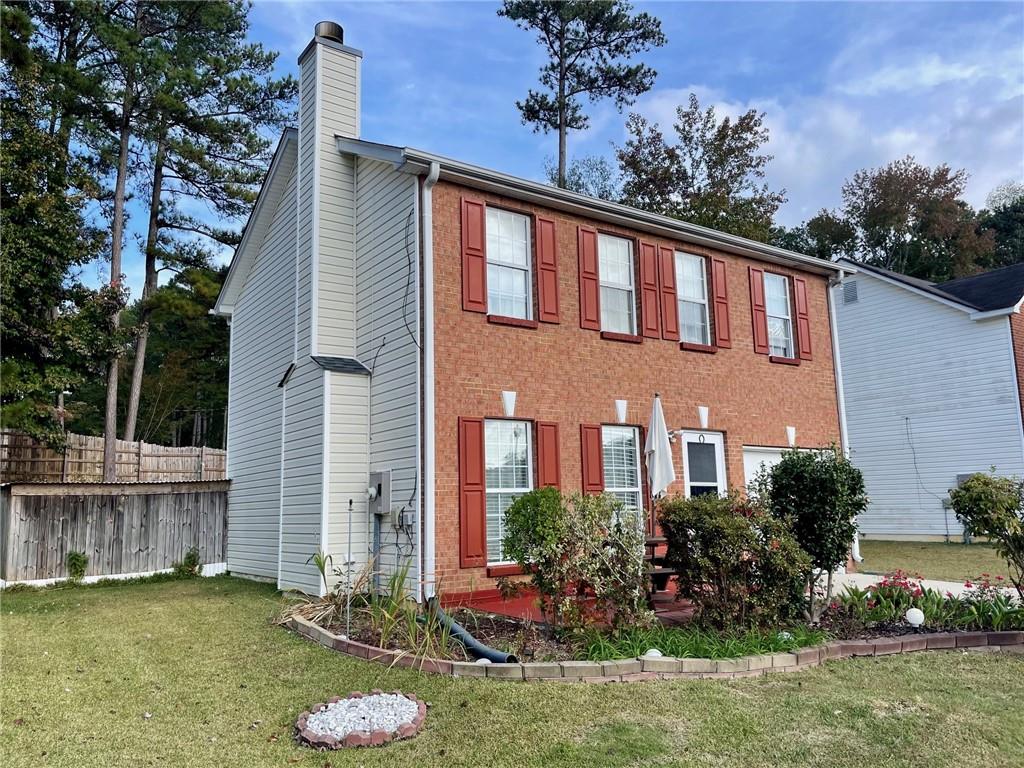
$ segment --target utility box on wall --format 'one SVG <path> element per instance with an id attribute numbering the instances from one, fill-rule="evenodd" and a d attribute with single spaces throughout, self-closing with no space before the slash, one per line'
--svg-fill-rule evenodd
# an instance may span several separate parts
<path id="1" fill-rule="evenodd" d="M 369 486 L 371 494 L 368 507 L 372 515 L 383 518 L 391 513 L 391 470 L 370 472 L 369 479 Z"/>

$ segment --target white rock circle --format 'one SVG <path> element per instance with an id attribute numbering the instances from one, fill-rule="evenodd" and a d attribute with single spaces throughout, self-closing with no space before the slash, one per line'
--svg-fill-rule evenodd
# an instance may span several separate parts
<path id="1" fill-rule="evenodd" d="M 418 704 L 402 695 L 383 693 L 364 696 L 360 698 L 346 698 L 334 703 L 328 704 L 323 711 L 312 713 L 308 716 L 306 728 L 315 734 L 322 736 L 329 735 L 341 741 L 350 733 L 356 731 L 364 731 L 371 732 L 381 730 L 391 733 L 395 732 L 403 724 L 412 723 L 418 712 Z"/>

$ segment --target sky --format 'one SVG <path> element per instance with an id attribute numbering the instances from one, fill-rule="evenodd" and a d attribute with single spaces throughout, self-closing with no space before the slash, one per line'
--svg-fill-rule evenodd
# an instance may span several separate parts
<path id="1" fill-rule="evenodd" d="M 980 208 L 996 184 L 1024 180 L 1024 3 L 737 3 L 635 3 L 635 7 L 659 17 L 668 44 L 641 57 L 659 72 L 654 88 L 629 108 L 668 128 L 691 92 L 723 114 L 737 115 L 751 108 L 763 112 L 770 135 L 766 182 L 788 195 L 776 218 L 789 227 L 841 202 L 841 184 L 859 169 L 880 166 L 909 154 L 928 165 L 944 163 L 969 172 L 965 200 Z M 544 57 L 532 34 L 497 16 L 498 2 L 367 3 L 257 0 L 251 14 L 251 38 L 280 53 L 278 70 L 298 76 L 296 60 L 319 20 L 339 21 L 345 29 L 345 43 L 362 51 L 362 139 L 427 150 L 531 179 L 543 180 L 545 161 L 554 157 L 558 140 L 522 124 L 515 104 L 535 83 Z M 569 156 L 612 155 L 614 145 L 625 141 L 624 118 L 610 102 L 588 106 L 590 129 L 569 134 Z M 128 285 L 136 298 L 142 282 L 142 259 L 132 237 L 124 259 Z"/>

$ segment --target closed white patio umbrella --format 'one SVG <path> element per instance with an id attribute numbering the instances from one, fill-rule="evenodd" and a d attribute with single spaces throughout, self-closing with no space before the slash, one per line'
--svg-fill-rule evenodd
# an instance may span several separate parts
<path id="1" fill-rule="evenodd" d="M 650 490 L 652 500 L 658 498 L 664 494 L 671 483 L 676 479 L 668 430 L 666 424 L 659 394 L 655 394 L 644 451 L 647 465 Z"/>

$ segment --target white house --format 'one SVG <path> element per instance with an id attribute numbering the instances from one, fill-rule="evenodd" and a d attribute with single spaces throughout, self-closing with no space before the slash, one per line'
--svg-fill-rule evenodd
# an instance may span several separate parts
<path id="1" fill-rule="evenodd" d="M 1024 263 L 972 277 L 935 284 L 858 263 L 859 273 L 834 286 L 851 459 L 863 471 L 871 504 L 860 520 L 861 533 L 871 538 L 960 538 L 962 531 L 949 504 L 948 492 L 966 475 L 994 467 L 1000 475 L 1024 475 L 1024 434 L 1021 417 L 1021 377 L 1024 373 L 1024 318 L 1019 314 L 1024 293 Z"/>

